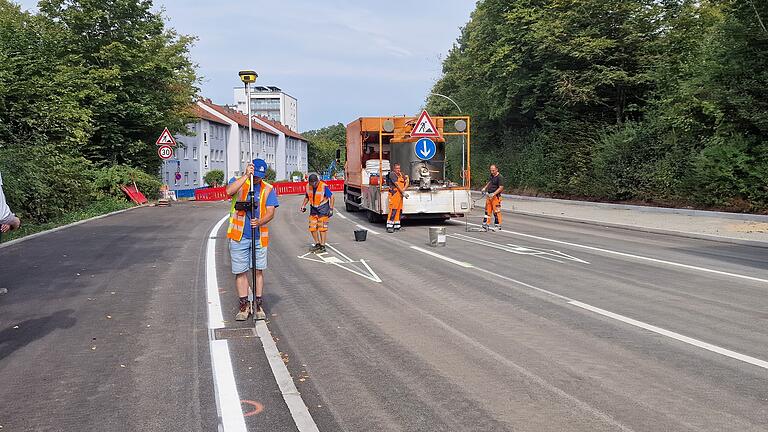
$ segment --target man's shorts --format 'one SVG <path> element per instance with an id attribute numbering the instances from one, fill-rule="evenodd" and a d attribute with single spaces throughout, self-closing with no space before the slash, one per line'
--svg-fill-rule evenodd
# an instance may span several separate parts
<path id="1" fill-rule="evenodd" d="M 329 217 L 327 216 L 309 215 L 309 232 L 328 232 L 328 225 Z"/>
<path id="2" fill-rule="evenodd" d="M 233 274 L 239 274 L 247 272 L 251 267 L 251 239 L 244 238 L 239 242 L 230 239 L 229 244 L 230 254 Z M 267 248 L 262 248 L 257 239 L 255 253 L 255 269 L 260 270 L 266 269 L 267 265 Z"/>

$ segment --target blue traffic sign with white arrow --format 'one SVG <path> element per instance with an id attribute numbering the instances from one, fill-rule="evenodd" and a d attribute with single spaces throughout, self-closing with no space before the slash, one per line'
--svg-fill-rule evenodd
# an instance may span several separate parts
<path id="1" fill-rule="evenodd" d="M 435 156 L 436 152 L 436 146 L 435 142 L 428 138 L 423 138 L 418 140 L 415 146 L 415 152 L 417 156 L 422 160 L 430 160 Z"/>

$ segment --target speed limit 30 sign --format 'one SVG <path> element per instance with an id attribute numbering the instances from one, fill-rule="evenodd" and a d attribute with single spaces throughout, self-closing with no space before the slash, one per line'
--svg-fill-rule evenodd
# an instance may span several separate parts
<path id="1" fill-rule="evenodd" d="M 159 145 L 157 152 L 159 157 L 164 160 L 170 159 L 173 155 L 173 150 L 171 146 L 169 145 L 161 145 L 160 147 Z"/>

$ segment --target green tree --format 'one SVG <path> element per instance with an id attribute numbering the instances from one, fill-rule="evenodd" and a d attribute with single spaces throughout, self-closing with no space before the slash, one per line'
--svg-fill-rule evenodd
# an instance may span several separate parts
<path id="1" fill-rule="evenodd" d="M 82 77 L 96 86 L 98 90 L 82 95 L 82 105 L 90 114 L 92 127 L 89 139 L 80 141 L 78 148 L 72 149 L 98 164 L 128 164 L 154 173 L 160 163 L 155 154 L 154 140 L 166 125 L 173 131 L 184 131 L 189 115 L 187 111 L 195 96 L 197 77 L 188 53 L 193 37 L 177 34 L 174 30 L 166 28 L 162 14 L 152 11 L 152 0 L 41 0 L 39 17 L 44 20 L 68 54 L 81 62 Z"/>
<path id="2" fill-rule="evenodd" d="M 321 173 L 325 172 L 329 165 L 336 159 L 336 149 L 342 149 L 346 142 L 346 129 L 343 124 L 339 123 L 334 125 L 315 130 L 307 131 L 302 134 L 308 141 L 308 164 L 310 171 Z M 343 170 L 343 151 L 342 153 L 341 166 L 337 167 L 337 171 Z"/>
<path id="3" fill-rule="evenodd" d="M 203 178 L 205 183 L 212 187 L 216 187 L 220 186 L 224 184 L 224 180 L 225 174 L 222 170 L 212 170 L 205 174 Z"/>

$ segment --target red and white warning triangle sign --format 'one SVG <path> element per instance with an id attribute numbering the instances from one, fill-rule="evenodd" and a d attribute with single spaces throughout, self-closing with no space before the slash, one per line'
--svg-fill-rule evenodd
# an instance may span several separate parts
<path id="1" fill-rule="evenodd" d="M 166 127 L 158 139 L 157 138 L 156 145 L 160 146 L 165 145 L 175 146 L 177 145 L 175 140 L 169 131 L 167 127 Z"/>
<path id="2" fill-rule="evenodd" d="M 429 115 L 426 110 L 423 110 L 416 123 L 416 124 L 411 133 L 411 137 L 420 138 L 440 138 L 440 135 L 435 124 Z"/>

